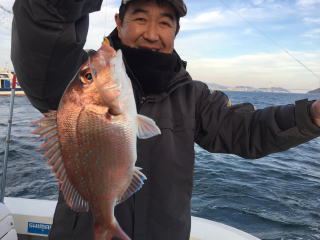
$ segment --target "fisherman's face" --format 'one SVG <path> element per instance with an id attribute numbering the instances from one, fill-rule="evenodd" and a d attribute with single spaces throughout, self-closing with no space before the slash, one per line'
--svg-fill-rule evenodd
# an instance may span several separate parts
<path id="1" fill-rule="evenodd" d="M 174 9 L 170 4 L 166 4 L 159 6 L 156 2 L 152 1 L 145 2 L 137 1 L 129 5 L 122 22 L 118 14 L 115 17 L 119 37 L 124 45 L 134 48 L 146 48 L 154 51 L 158 51 L 164 53 L 172 53 L 174 48 L 174 43 L 177 27 L 177 21 Z"/>

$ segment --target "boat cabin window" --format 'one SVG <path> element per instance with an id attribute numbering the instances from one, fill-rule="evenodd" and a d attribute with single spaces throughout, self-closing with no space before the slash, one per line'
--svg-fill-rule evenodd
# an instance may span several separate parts
<path id="1" fill-rule="evenodd" d="M 9 78 L 9 75 L 7 74 L 1 74 L 0 72 L 0 78 Z"/>
<path id="2" fill-rule="evenodd" d="M 5 88 L 4 80 L 0 80 L 0 89 L 3 88 Z"/>

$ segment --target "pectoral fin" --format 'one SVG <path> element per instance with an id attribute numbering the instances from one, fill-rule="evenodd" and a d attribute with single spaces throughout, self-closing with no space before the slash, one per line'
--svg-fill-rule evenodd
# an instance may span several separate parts
<path id="1" fill-rule="evenodd" d="M 143 185 L 145 180 L 147 179 L 145 175 L 140 171 L 142 169 L 135 167 L 132 180 L 131 183 L 126 191 L 123 195 L 118 201 L 117 204 L 119 204 L 123 202 L 132 196 L 133 194 L 141 189 Z"/>
<path id="2" fill-rule="evenodd" d="M 138 132 L 137 134 L 138 138 L 145 139 L 150 138 L 157 135 L 161 134 L 161 132 L 157 125 L 156 124 L 152 119 L 142 115 L 137 115 L 138 127 Z"/>

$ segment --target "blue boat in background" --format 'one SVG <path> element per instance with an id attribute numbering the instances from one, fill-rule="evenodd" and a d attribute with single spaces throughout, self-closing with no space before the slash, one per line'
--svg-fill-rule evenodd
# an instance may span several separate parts
<path id="1" fill-rule="evenodd" d="M 0 95 L 10 95 L 11 93 L 11 86 L 14 73 L 9 71 L 4 70 L 0 70 Z M 19 84 L 17 82 L 16 91 L 16 95 L 25 95 Z"/>

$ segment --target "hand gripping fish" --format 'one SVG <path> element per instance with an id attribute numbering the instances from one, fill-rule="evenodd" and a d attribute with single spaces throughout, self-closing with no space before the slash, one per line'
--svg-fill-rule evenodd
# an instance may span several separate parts
<path id="1" fill-rule="evenodd" d="M 83 64 L 77 74 L 68 86 L 61 100 L 57 111 L 50 111 L 41 119 L 34 123 L 41 125 L 33 132 L 46 140 L 40 149 L 46 151 L 44 156 L 50 158 L 48 162 L 60 183 L 60 187 L 68 205 L 75 211 L 87 211 L 91 208 L 94 218 L 94 240 L 110 240 L 114 237 L 124 240 L 131 240 L 121 228 L 114 216 L 114 207 L 124 201 L 141 188 L 146 177 L 135 165 L 137 156 L 136 151 L 136 138 L 149 138 L 161 133 L 152 119 L 137 114 L 131 82 L 126 73 L 122 58 L 122 54 L 120 50 L 116 52 L 105 40 L 100 49 Z"/>

